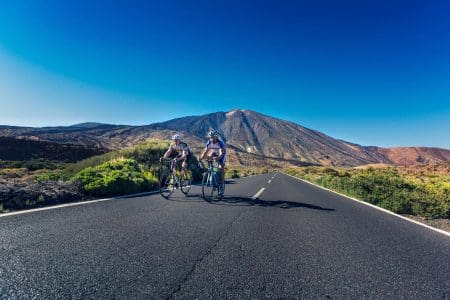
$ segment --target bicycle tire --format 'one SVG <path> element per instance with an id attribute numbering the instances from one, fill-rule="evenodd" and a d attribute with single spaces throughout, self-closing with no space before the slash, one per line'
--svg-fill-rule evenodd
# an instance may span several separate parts
<path id="1" fill-rule="evenodd" d="M 212 181 L 211 175 L 209 172 L 205 172 L 203 175 L 202 182 L 202 195 L 205 200 L 209 202 L 210 201 L 211 201 L 214 191 L 214 187 Z"/>
<path id="2" fill-rule="evenodd" d="M 160 192 L 161 196 L 167 199 L 171 196 L 175 188 L 175 179 L 173 178 L 173 174 L 168 170 L 162 170 L 160 174 L 159 182 L 160 184 Z"/>
<path id="3" fill-rule="evenodd" d="M 180 184 L 182 193 L 186 196 L 187 196 L 191 188 L 192 182 L 192 176 L 188 173 L 183 173 L 181 176 Z"/>

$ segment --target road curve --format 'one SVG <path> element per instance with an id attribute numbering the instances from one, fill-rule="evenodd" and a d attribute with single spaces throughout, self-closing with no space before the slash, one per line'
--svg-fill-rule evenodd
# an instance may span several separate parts
<path id="1" fill-rule="evenodd" d="M 441 234 L 300 181 L 279 172 L 239 179 L 227 185 L 225 200 L 208 203 L 199 198 L 200 188 L 194 186 L 188 198 L 176 192 L 171 200 L 166 200 L 158 195 L 113 200 L 41 211 L 25 214 L 0 217 L 0 299 L 55 298 L 91 299 L 106 298 L 133 299 L 224 298 L 417 298 L 450 299 L 450 238 Z"/>

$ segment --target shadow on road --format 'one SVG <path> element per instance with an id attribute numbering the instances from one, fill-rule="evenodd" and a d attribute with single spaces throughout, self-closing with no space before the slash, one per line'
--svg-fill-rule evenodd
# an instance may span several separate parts
<path id="1" fill-rule="evenodd" d="M 225 205 L 246 205 L 250 206 L 271 207 L 275 207 L 284 209 L 297 208 L 305 208 L 318 210 L 329 211 L 334 211 L 334 209 L 325 208 L 318 206 L 310 204 L 300 202 L 296 202 L 277 200 L 268 200 L 264 201 L 257 198 L 256 199 L 249 197 L 231 196 L 227 197 L 227 196 L 219 200 L 213 201 L 212 204 L 219 204 L 223 203 Z"/>
<path id="2" fill-rule="evenodd" d="M 305 208 L 317 210 L 328 211 L 335 211 L 335 209 L 325 208 L 318 206 L 310 204 L 300 202 L 296 202 L 277 200 L 269 200 L 265 201 L 257 198 L 255 199 L 250 197 L 234 196 L 226 196 L 221 199 L 214 199 L 208 203 L 215 205 L 236 206 L 248 206 L 271 207 L 275 207 L 283 209 L 300 208 Z M 188 198 L 202 198 L 202 194 L 194 194 L 186 196 Z"/>

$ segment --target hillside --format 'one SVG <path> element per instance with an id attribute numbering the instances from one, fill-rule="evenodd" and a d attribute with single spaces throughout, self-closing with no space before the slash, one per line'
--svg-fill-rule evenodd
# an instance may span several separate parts
<path id="1" fill-rule="evenodd" d="M 95 147 L 115 150 L 135 145 L 150 138 L 167 139 L 175 132 L 180 132 L 197 154 L 203 146 L 206 133 L 213 128 L 219 130 L 227 144 L 229 150 L 228 155 L 230 163 L 236 165 L 264 165 L 268 163 L 274 167 L 281 167 L 295 165 L 355 166 L 371 164 L 414 165 L 412 164 L 443 162 L 450 160 L 450 150 L 436 148 L 416 147 L 390 148 L 383 148 L 372 146 L 363 146 L 349 142 L 336 139 L 318 131 L 304 127 L 298 124 L 264 115 L 254 111 L 237 109 L 227 112 L 219 112 L 198 116 L 189 116 L 158 123 L 142 126 L 113 125 L 94 123 L 86 123 L 65 127 L 49 127 L 39 128 L 0 126 L 0 136 L 49 141 L 60 143 L 75 143 L 90 147 Z"/>
<path id="2" fill-rule="evenodd" d="M 227 144 L 231 145 L 244 152 L 290 160 L 327 165 L 348 165 L 348 166 L 379 162 L 384 160 L 383 156 L 368 151 L 363 147 L 338 140 L 317 131 L 309 129 L 294 123 L 274 118 L 248 110 L 234 110 L 230 112 L 220 112 L 197 117 L 187 117 L 150 125 L 150 129 L 157 130 L 167 129 L 175 131 L 185 129 L 189 134 L 199 137 L 204 137 L 209 128 L 217 128 L 226 139 Z"/>
<path id="3" fill-rule="evenodd" d="M 0 137 L 0 160 L 18 161 L 42 159 L 43 160 L 63 162 L 74 162 L 96 155 L 105 153 L 105 150 L 100 148 L 89 148 L 83 145 L 73 144 L 63 144 L 44 141 L 40 141 Z"/>
<path id="4" fill-rule="evenodd" d="M 426 163 L 427 164 L 432 164 L 442 162 L 450 161 L 450 151 L 445 149 L 438 148 L 418 147 L 405 147 L 385 148 L 381 148 L 373 147 L 373 152 L 376 152 L 387 158 L 390 164 L 397 165 L 410 165 Z"/>

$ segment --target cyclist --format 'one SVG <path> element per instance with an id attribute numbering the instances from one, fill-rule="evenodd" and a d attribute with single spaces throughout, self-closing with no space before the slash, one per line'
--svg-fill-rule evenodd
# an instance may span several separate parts
<path id="1" fill-rule="evenodd" d="M 222 170 L 221 175 L 221 184 L 224 185 L 225 173 L 224 171 L 226 159 L 226 150 L 225 143 L 219 139 L 219 134 L 216 130 L 212 130 L 207 135 L 209 139 L 206 144 L 205 149 L 200 157 L 200 161 L 206 158 L 210 160 L 216 159 L 220 165 Z"/>
<path id="2" fill-rule="evenodd" d="M 175 162 L 182 161 L 182 170 L 186 175 L 187 173 L 188 161 L 189 161 L 191 154 L 191 152 L 187 144 L 188 143 L 182 142 L 181 137 L 179 134 L 174 134 L 172 138 L 173 142 L 165 153 L 161 160 L 165 159 L 174 158 Z"/>

